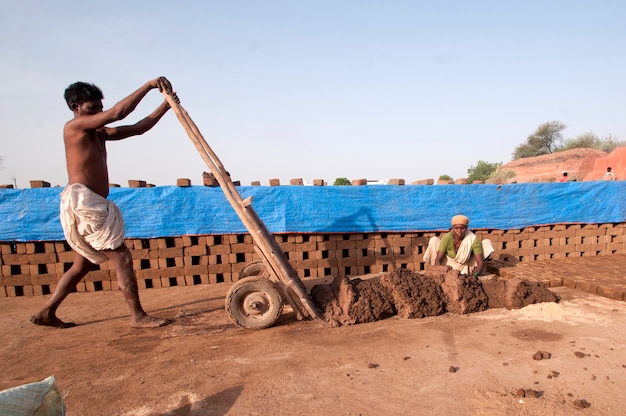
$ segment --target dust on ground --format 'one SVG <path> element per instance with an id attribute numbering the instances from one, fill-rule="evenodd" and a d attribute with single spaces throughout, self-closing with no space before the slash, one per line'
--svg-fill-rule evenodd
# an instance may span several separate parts
<path id="1" fill-rule="evenodd" d="M 622 396 L 626 386 L 626 308 L 624 303 L 564 288 L 554 289 L 561 301 L 535 303 L 521 308 L 491 307 L 475 313 L 438 313 L 442 307 L 425 295 L 422 303 L 397 302 L 414 289 L 438 292 L 437 285 L 423 282 L 391 290 L 395 313 L 384 319 L 357 325 L 330 326 L 323 320 L 296 321 L 293 313 L 284 313 L 274 327 L 255 332 L 237 327 L 224 311 L 224 299 L 230 285 L 224 284 L 142 290 L 141 297 L 146 309 L 156 316 L 176 319 L 172 325 L 156 329 L 130 329 L 129 316 L 120 292 L 72 293 L 59 310 L 59 318 L 76 322 L 78 326 L 63 330 L 32 325 L 28 318 L 46 300 L 41 297 L 0 298 L 0 324 L 1 390 L 55 375 L 69 415 L 171 416 L 292 414 L 381 415 L 421 414 L 438 415 L 620 415 L 626 412 Z M 489 289 L 480 282 L 490 302 Z M 381 302 L 380 311 L 389 310 Z M 469 308 L 472 302 L 459 303 Z M 519 290 L 507 289 L 507 295 Z"/>

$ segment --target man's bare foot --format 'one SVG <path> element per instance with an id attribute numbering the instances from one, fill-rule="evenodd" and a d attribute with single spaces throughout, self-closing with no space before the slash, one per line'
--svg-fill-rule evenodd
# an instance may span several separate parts
<path id="1" fill-rule="evenodd" d="M 72 322 L 65 322 L 61 320 L 55 316 L 46 318 L 40 315 L 33 315 L 30 320 L 34 325 L 48 326 L 60 328 L 62 329 L 69 328 L 76 326 L 76 324 Z"/>
<path id="2" fill-rule="evenodd" d="M 131 320 L 131 327 L 136 328 L 157 328 L 165 326 L 173 322 L 172 320 L 153 317 L 148 315 L 146 315 L 139 320 Z"/>

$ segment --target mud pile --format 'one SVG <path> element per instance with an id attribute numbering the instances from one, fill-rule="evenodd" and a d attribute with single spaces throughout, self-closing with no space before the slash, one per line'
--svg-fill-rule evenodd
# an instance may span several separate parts
<path id="1" fill-rule="evenodd" d="M 337 277 L 331 284 L 314 286 L 311 290 L 311 299 L 326 321 L 334 326 L 350 325 L 375 321 L 388 318 L 395 315 L 406 319 L 421 318 L 440 315 L 445 313 L 464 314 L 483 311 L 489 308 L 498 308 L 517 309 L 532 304 L 544 302 L 559 302 L 559 297 L 548 289 L 538 284 L 516 279 L 507 280 L 496 277 L 483 281 L 475 277 L 462 275 L 446 266 L 435 266 L 419 273 L 404 269 L 397 270 L 381 276 L 365 280 L 358 278 Z"/>

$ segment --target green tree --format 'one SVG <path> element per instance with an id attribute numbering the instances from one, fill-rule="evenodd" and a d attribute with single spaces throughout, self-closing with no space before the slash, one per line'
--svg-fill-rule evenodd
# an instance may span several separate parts
<path id="1" fill-rule="evenodd" d="M 481 160 L 479 160 L 475 166 L 471 166 L 467 171 L 468 176 L 467 179 L 469 183 L 473 183 L 475 181 L 484 181 L 489 178 L 495 173 L 497 169 L 502 163 L 491 163 Z"/>
<path id="2" fill-rule="evenodd" d="M 333 185 L 335 186 L 348 185 L 352 185 L 351 181 L 344 177 L 338 177 L 340 178 L 336 178 Z"/>
<path id="3" fill-rule="evenodd" d="M 564 145 L 558 150 L 568 150 L 576 148 L 591 148 L 604 151 L 608 153 L 612 151 L 617 147 L 626 146 L 626 142 L 617 140 L 616 138 L 611 135 L 603 139 L 591 132 L 586 132 L 574 138 L 565 140 Z"/>
<path id="4" fill-rule="evenodd" d="M 439 176 L 438 180 L 454 181 L 452 180 L 454 179 L 450 176 L 446 174 L 442 174 L 444 175 Z"/>
<path id="5" fill-rule="evenodd" d="M 552 121 L 540 125 L 535 132 L 528 137 L 526 143 L 517 146 L 513 154 L 513 159 L 516 160 L 522 158 L 544 155 L 552 153 L 558 149 L 563 139 L 561 132 L 567 127 L 563 123 L 556 121 Z"/>

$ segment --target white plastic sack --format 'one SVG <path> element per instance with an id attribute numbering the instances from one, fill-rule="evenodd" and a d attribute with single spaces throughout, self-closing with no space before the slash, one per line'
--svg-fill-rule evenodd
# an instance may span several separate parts
<path id="1" fill-rule="evenodd" d="M 65 416 L 65 406 L 57 388 L 54 375 L 43 380 L 11 388 L 0 392 L 0 416 Z"/>

